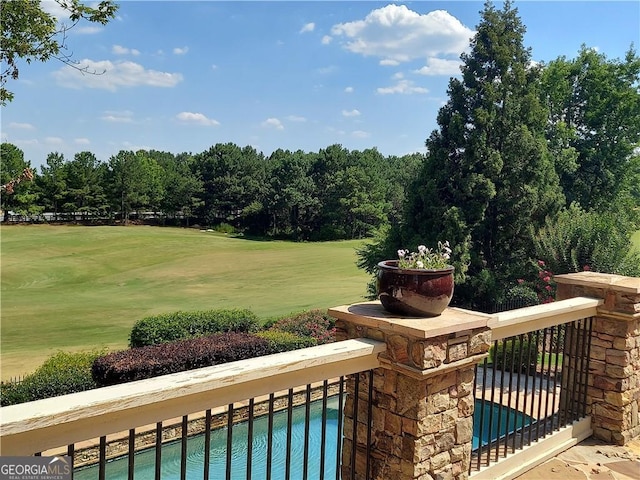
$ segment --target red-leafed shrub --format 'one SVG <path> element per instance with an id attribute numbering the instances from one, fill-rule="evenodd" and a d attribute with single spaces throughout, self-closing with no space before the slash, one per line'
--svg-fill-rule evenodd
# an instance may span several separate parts
<path id="1" fill-rule="evenodd" d="M 96 359 L 92 367 L 92 376 L 96 383 L 101 386 L 113 385 L 193 369 L 270 354 L 270 346 L 267 340 L 250 334 L 242 333 L 222 333 L 168 343 L 137 348 L 111 353 Z"/>

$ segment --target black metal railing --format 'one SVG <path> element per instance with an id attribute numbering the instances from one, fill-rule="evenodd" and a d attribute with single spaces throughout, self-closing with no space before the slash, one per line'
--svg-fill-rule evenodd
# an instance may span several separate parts
<path id="1" fill-rule="evenodd" d="M 143 475 L 161 480 L 194 478 L 235 480 L 258 478 L 266 480 L 300 478 L 304 480 L 337 480 L 341 478 L 345 393 L 346 381 L 355 382 L 355 388 L 369 392 L 361 401 L 371 403 L 371 371 L 296 388 L 229 405 L 223 409 L 210 410 L 130 430 L 117 437 L 102 437 L 88 445 L 86 443 L 67 446 L 66 454 L 74 457 L 75 479 L 133 479 Z M 367 418 L 358 419 L 356 404 L 354 425 L 364 422 L 369 425 L 366 444 L 370 444 L 371 408 Z M 357 437 L 352 444 L 352 453 L 347 453 L 347 458 L 356 458 Z M 368 382 L 365 387 L 360 387 L 360 382 Z"/>
<path id="2" fill-rule="evenodd" d="M 592 317 L 518 335 L 494 342 L 489 355 L 476 369 L 474 388 L 476 396 L 474 420 L 474 441 L 470 471 L 473 472 L 533 443 L 587 415 L 587 388 Z"/>

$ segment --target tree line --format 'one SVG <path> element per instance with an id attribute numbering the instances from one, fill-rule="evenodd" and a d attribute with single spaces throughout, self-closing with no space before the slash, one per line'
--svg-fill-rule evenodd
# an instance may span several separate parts
<path id="1" fill-rule="evenodd" d="M 424 155 L 384 156 L 374 148 L 362 151 L 346 149 L 339 145 L 332 145 L 315 153 L 279 149 L 267 156 L 249 146 L 241 147 L 232 143 L 214 145 L 206 151 L 195 154 L 176 154 L 152 150 L 121 151 L 105 162 L 100 162 L 92 152 L 78 152 L 70 161 L 59 153 L 50 153 L 31 182 L 21 182 L 11 195 L 3 195 L 1 204 L 7 221 L 11 212 L 25 218 L 42 219 L 45 211 L 49 221 L 60 221 L 66 219 L 127 221 L 141 212 L 151 212 L 156 219 L 185 225 L 196 223 L 205 226 L 229 225 L 236 230 L 251 234 L 299 240 L 319 240 L 364 238 L 386 223 L 398 220 L 405 198 L 405 189 L 417 171 Z M 0 179 L 7 182 L 29 166 L 21 150 L 11 143 L 2 143 L 1 148 L 2 161 Z"/>
<path id="2" fill-rule="evenodd" d="M 373 236 L 373 241 L 359 252 L 359 266 L 373 272 L 378 261 L 395 257 L 398 249 L 448 240 L 452 244 L 457 283 L 454 303 L 475 308 L 479 301 L 500 300 L 511 285 L 530 274 L 536 258 L 557 274 L 572 268 L 604 269 L 617 273 L 640 274 L 640 259 L 630 255 L 630 234 L 640 227 L 640 59 L 632 45 L 623 59 L 609 59 L 605 54 L 583 46 L 573 60 L 562 56 L 548 63 L 535 63 L 523 40 L 526 29 L 511 1 L 506 1 L 500 10 L 487 0 L 468 53 L 462 54 L 461 76 L 450 78 L 447 101 L 437 114 L 438 127 L 426 138 L 427 153 L 385 158 L 375 148 L 352 152 L 336 144 L 314 153 L 279 149 L 268 157 L 250 147 L 220 143 L 196 155 L 149 151 L 121 151 L 103 164 L 90 152 L 77 153 L 72 161 L 52 152 L 32 182 L 16 184 L 14 195 L 2 195 L 2 209 L 32 216 L 47 211 L 56 215 L 73 212 L 87 217 L 127 220 L 134 212 L 151 211 L 163 218 L 179 218 L 212 226 L 224 223 L 248 233 L 301 240 L 327 240 Z M 4 185 L 29 166 L 18 147 L 2 143 L 0 179 Z"/>

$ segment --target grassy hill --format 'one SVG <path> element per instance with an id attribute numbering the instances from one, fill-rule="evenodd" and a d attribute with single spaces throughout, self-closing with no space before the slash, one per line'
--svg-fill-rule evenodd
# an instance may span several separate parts
<path id="1" fill-rule="evenodd" d="M 162 228 L 142 226 L 119 227 L 33 226 L 2 226 L 1 231 L 1 375 L 2 379 L 31 371 L 56 350 L 88 350 L 95 347 L 126 348 L 130 329 L 135 321 L 148 315 L 171 311 L 228 308 L 247 308 L 264 318 L 315 308 L 327 308 L 337 305 L 362 301 L 369 275 L 357 268 L 355 250 L 362 242 L 295 243 L 275 241 L 254 241 L 190 229 Z"/>

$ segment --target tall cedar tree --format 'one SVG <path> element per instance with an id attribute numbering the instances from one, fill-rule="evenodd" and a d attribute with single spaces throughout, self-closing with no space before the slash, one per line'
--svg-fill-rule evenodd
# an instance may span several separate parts
<path id="1" fill-rule="evenodd" d="M 421 243 L 435 245 L 438 240 L 449 240 L 454 247 L 457 271 L 456 304 L 485 307 L 499 295 L 500 288 L 508 283 L 523 270 L 531 251 L 530 227 L 542 225 L 547 215 L 556 213 L 563 203 L 564 199 L 545 138 L 547 111 L 538 98 L 539 70 L 532 65 L 530 51 L 523 46 L 524 26 L 511 2 L 505 2 L 503 10 L 497 10 L 488 1 L 484 7 L 475 37 L 471 41 L 471 51 L 462 55 L 462 79 L 451 78 L 448 90 L 449 100 L 440 110 L 437 118 L 439 129 L 432 132 L 426 143 L 429 152 L 420 173 L 409 192 L 408 206 L 400 236 L 406 247 Z"/>

